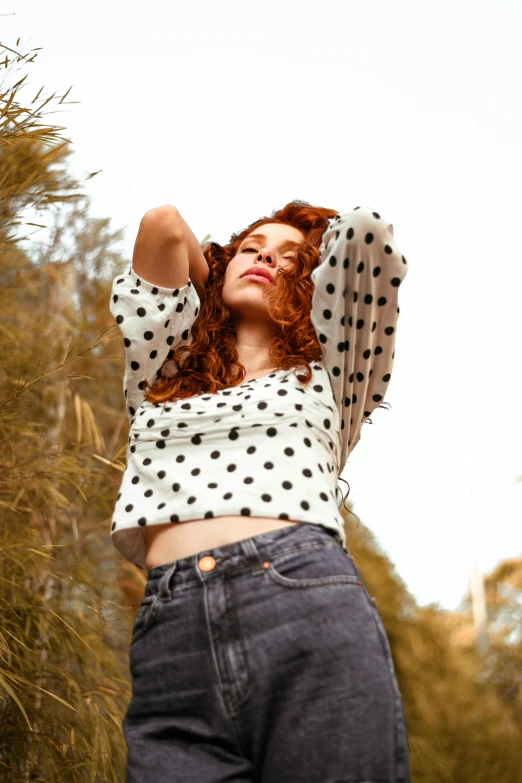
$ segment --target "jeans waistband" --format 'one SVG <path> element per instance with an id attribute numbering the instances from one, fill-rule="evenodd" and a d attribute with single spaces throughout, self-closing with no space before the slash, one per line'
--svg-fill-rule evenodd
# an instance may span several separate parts
<path id="1" fill-rule="evenodd" d="M 164 601 L 170 598 L 170 586 L 184 584 L 202 582 L 228 572 L 252 567 L 253 574 L 263 573 L 264 569 L 263 562 L 269 561 L 271 557 L 285 553 L 317 545 L 334 546 L 342 546 L 335 532 L 322 526 L 308 523 L 296 523 L 291 526 L 287 526 L 226 545 L 207 550 L 202 550 L 198 554 L 165 563 L 148 570 L 145 597 L 158 593 Z"/>

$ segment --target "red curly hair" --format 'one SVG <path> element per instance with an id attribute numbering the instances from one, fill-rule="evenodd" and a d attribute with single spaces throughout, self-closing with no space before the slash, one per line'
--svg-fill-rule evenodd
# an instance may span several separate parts
<path id="1" fill-rule="evenodd" d="M 269 349 L 269 356 L 272 366 L 285 369 L 303 365 L 304 375 L 297 378 L 306 385 L 313 375 L 308 363 L 322 358 L 322 350 L 310 317 L 313 289 L 311 273 L 319 263 L 319 250 L 329 219 L 339 214 L 334 210 L 314 206 L 302 201 L 294 200 L 268 217 L 261 218 L 238 233 L 232 234 L 229 244 L 223 247 L 214 242 L 207 243 L 202 250 L 209 266 L 209 274 L 199 313 L 192 327 L 192 342 L 170 351 L 153 384 L 146 383 L 145 400 L 152 402 L 165 402 L 188 398 L 205 393 L 213 393 L 242 383 L 247 375 L 245 369 L 239 361 L 236 345 L 236 331 L 233 314 L 223 302 L 222 294 L 227 264 L 236 255 L 242 240 L 264 223 L 279 223 L 293 226 L 304 234 L 304 242 L 298 247 L 294 263 L 287 268 L 279 269 L 276 278 L 280 280 L 277 286 L 263 287 L 269 314 L 279 327 Z M 174 363 L 178 370 L 176 375 L 164 367 L 167 362 Z"/>
<path id="2" fill-rule="evenodd" d="M 280 223 L 294 227 L 303 233 L 304 241 L 297 249 L 293 263 L 277 272 L 278 286 L 263 287 L 269 314 L 278 328 L 269 348 L 269 356 L 272 366 L 285 369 L 303 365 L 303 374 L 296 378 L 305 385 L 313 378 L 309 363 L 322 359 L 322 350 L 310 317 L 313 291 L 311 273 L 320 263 L 319 249 L 329 220 L 339 214 L 336 210 L 316 206 L 295 199 L 280 210 L 274 210 L 270 217 L 262 217 L 238 233 L 232 234 L 229 244 L 222 246 L 212 241 L 201 247 L 209 267 L 209 274 L 199 312 L 192 327 L 192 342 L 171 350 L 152 384 L 147 383 L 143 398 L 154 403 L 167 402 L 216 391 L 241 384 L 246 376 L 245 368 L 239 361 L 236 345 L 236 331 L 233 314 L 224 303 L 222 296 L 227 265 L 236 254 L 243 240 L 256 229 L 266 223 Z M 165 365 L 169 362 L 178 367 L 175 376 Z"/>

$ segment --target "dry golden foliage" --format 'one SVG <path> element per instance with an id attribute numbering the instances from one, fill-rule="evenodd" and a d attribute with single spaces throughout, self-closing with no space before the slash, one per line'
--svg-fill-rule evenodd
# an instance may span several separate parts
<path id="1" fill-rule="evenodd" d="M 121 232 L 109 232 L 109 220 L 90 220 L 87 201 L 62 165 L 70 153 L 57 128 L 37 121 L 40 109 L 17 102 L 20 83 L 6 85 L 9 68 L 0 95 L 0 307 L 2 314 L 0 329 L 0 504 L 3 524 L 0 528 L 0 780 L 118 781 L 122 778 L 126 753 L 121 724 L 130 696 L 128 649 L 132 621 L 143 577 L 113 549 L 108 535 L 111 512 L 121 473 L 108 470 L 106 462 L 117 464 L 126 446 L 126 415 L 121 402 L 121 354 L 110 356 L 115 329 L 108 308 L 108 282 L 95 274 L 102 261 L 92 255 L 103 258 L 107 279 L 119 273 L 125 262 L 113 247 Z M 47 244 L 35 245 L 22 236 L 24 214 L 37 206 L 45 217 L 51 204 L 60 204 L 60 215 L 68 214 L 73 258 L 53 266 L 66 251 L 64 228 L 56 218 Z"/>
<path id="2" fill-rule="evenodd" d="M 489 657 L 483 659 L 476 654 L 474 643 L 467 647 L 455 641 L 451 629 L 464 622 L 469 629 L 470 615 L 464 621 L 461 614 L 439 610 L 436 606 L 419 607 L 367 529 L 347 521 L 346 527 L 348 546 L 360 570 L 370 595 L 374 597 L 388 635 L 403 698 L 409 737 L 412 783 L 514 783 L 518 781 L 522 764 L 522 723 L 516 701 L 508 697 L 492 676 Z M 517 660 L 519 677 L 522 670 L 522 648 L 512 655 L 504 647 L 499 652 L 498 668 L 504 671 L 508 661 Z M 516 628 L 516 618 L 511 616 L 511 629 Z"/>

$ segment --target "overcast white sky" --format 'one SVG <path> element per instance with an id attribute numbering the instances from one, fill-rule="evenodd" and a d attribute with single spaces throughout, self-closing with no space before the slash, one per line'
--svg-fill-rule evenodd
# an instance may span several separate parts
<path id="1" fill-rule="evenodd" d="M 127 227 L 124 248 L 130 259 L 139 222 L 146 209 L 166 203 L 175 204 L 201 241 L 208 232 L 216 242 L 227 243 L 231 234 L 296 197 L 343 212 L 361 204 L 372 207 L 394 226 L 394 238 L 411 266 L 401 292 L 394 372 L 386 397 L 392 408 L 374 412 L 342 475 L 350 484 L 354 510 L 375 535 L 417 601 L 454 608 L 466 591 L 471 563 L 470 517 L 474 520 L 479 567 L 489 572 L 500 559 L 521 555 L 522 475 L 521 249 L 522 179 L 522 4 L 517 0 L 443 0 L 430 4 L 412 0 L 343 2 L 212 0 L 72 3 L 64 0 L 1 0 L 0 19 L 0 41 L 13 47 L 19 35 L 21 51 L 43 47 L 34 65 L 29 67 L 31 89 L 64 92 L 73 84 L 69 99 L 81 102 L 52 117 L 65 127 L 76 151 L 71 163 L 79 175 L 103 169 L 88 185 L 95 217 L 111 217 L 114 228 Z"/>

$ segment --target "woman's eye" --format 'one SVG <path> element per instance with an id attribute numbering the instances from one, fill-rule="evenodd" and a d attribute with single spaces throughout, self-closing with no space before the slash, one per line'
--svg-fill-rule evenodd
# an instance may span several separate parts
<path id="1" fill-rule="evenodd" d="M 247 248 L 243 248 L 241 252 L 246 252 L 250 251 L 257 252 L 255 248 L 249 247 L 245 247 Z M 294 260 L 294 257 L 292 256 L 288 257 L 284 257 L 283 256 L 284 260 L 288 260 L 290 261 Z"/>

